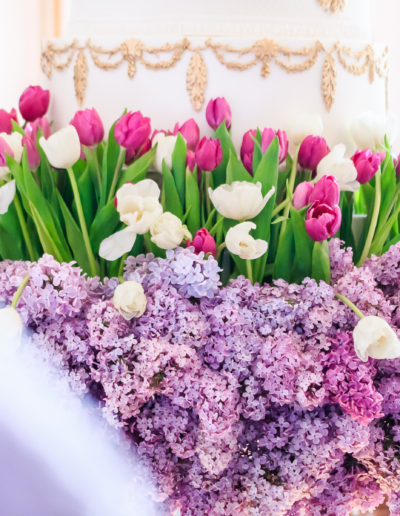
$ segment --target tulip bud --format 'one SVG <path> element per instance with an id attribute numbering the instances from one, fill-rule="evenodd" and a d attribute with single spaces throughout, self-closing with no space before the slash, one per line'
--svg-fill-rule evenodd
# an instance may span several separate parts
<path id="1" fill-rule="evenodd" d="M 353 332 L 353 337 L 355 350 L 359 358 L 365 362 L 371 357 L 375 359 L 392 359 L 400 357 L 400 343 L 396 334 L 385 320 L 377 316 L 367 316 L 360 319 Z"/>
<path id="2" fill-rule="evenodd" d="M 156 155 L 155 154 L 154 164 L 155 168 L 158 172 L 162 172 L 162 162 L 164 161 L 168 168 L 172 169 L 172 156 L 176 143 L 177 139 L 177 135 L 166 135 L 159 131 L 153 138 L 152 144 L 154 145 L 157 144 Z"/>
<path id="3" fill-rule="evenodd" d="M 292 203 L 294 208 L 298 210 L 310 204 L 310 196 L 314 189 L 314 185 L 309 182 L 305 181 L 297 185 L 294 194 Z"/>
<path id="4" fill-rule="evenodd" d="M 250 231 L 256 229 L 256 224 L 252 222 L 243 222 L 234 226 L 228 230 L 225 241 L 227 249 L 233 254 L 238 255 L 241 259 L 250 260 L 256 259 L 265 254 L 268 248 L 268 242 L 261 239 L 255 239 L 250 235 Z"/>
<path id="5" fill-rule="evenodd" d="M 179 128 L 177 123 L 172 134 L 176 135 L 178 132 L 182 135 L 186 142 L 188 150 L 195 151 L 196 148 L 199 142 L 200 134 L 199 128 L 197 124 L 194 119 L 189 119 L 181 126 Z"/>
<path id="6" fill-rule="evenodd" d="M 104 130 L 102 122 L 96 110 L 93 107 L 92 109 L 88 109 L 77 111 L 70 123 L 70 124 L 76 128 L 81 144 L 89 147 L 97 144 L 104 139 Z"/>
<path id="7" fill-rule="evenodd" d="M 280 129 L 276 131 L 270 128 L 265 128 L 262 133 L 261 148 L 263 153 L 265 153 L 272 141 L 277 135 L 279 143 L 279 163 L 282 163 L 287 158 L 289 144 L 286 132 L 281 130 Z"/>
<path id="8" fill-rule="evenodd" d="M 12 149 L 5 139 L 4 138 L 0 136 L 0 165 L 1 167 L 5 167 L 7 166 L 6 159 L 6 155 L 11 156 L 9 157 L 14 157 L 14 153 Z"/>
<path id="9" fill-rule="evenodd" d="M 125 164 L 127 165 L 131 164 L 134 160 L 140 157 L 150 150 L 152 145 L 152 141 L 149 137 L 142 146 L 137 151 L 134 149 L 128 148 L 126 149 L 125 160 Z"/>
<path id="10" fill-rule="evenodd" d="M 339 185 L 337 179 L 333 176 L 325 175 L 315 184 L 314 188 L 309 197 L 309 202 L 312 203 L 315 201 L 333 206 L 338 204 L 340 199 L 340 190 Z"/>
<path id="11" fill-rule="evenodd" d="M 341 213 L 340 208 L 336 205 L 333 207 L 315 200 L 308 210 L 306 216 L 305 228 L 309 236 L 315 241 L 322 241 L 334 235 L 340 227 L 341 221 Z"/>
<path id="12" fill-rule="evenodd" d="M 35 142 L 29 137 L 27 136 L 22 138 L 22 145 L 26 148 L 29 168 L 33 171 L 37 169 L 40 164 L 40 155 Z"/>
<path id="13" fill-rule="evenodd" d="M 69 125 L 52 134 L 47 140 L 43 137 L 40 138 L 39 142 L 51 165 L 56 168 L 68 168 L 75 164 L 80 157 L 81 147 L 78 134 L 76 130 L 72 125 Z"/>
<path id="14" fill-rule="evenodd" d="M 203 137 L 200 141 L 197 147 L 195 152 L 195 156 L 196 162 L 199 168 L 204 171 L 212 171 L 218 167 L 222 160 L 222 148 L 219 139 L 216 139 Z"/>
<path id="15" fill-rule="evenodd" d="M 187 247 L 193 246 L 197 255 L 201 252 L 204 252 L 205 254 L 209 253 L 216 258 L 217 254 L 216 243 L 214 238 L 210 234 L 206 228 L 202 228 L 197 231 L 192 241 L 188 240 L 187 243 Z"/>
<path id="16" fill-rule="evenodd" d="M 26 121 L 30 122 L 35 120 L 45 115 L 48 109 L 50 97 L 50 93 L 49 90 L 45 90 L 38 86 L 30 86 L 25 89 L 21 96 L 19 100 L 19 109 L 21 114 Z"/>
<path id="17" fill-rule="evenodd" d="M 10 180 L 12 181 L 7 182 L 2 186 L 0 188 L 0 215 L 7 213 L 8 209 L 10 205 L 13 201 L 15 196 L 16 191 L 16 187 L 15 180 Z"/>
<path id="18" fill-rule="evenodd" d="M 382 161 L 382 157 L 380 153 L 372 153 L 370 149 L 360 151 L 356 151 L 354 155 L 351 158 L 357 170 L 357 180 L 360 184 L 364 184 L 370 181 L 380 167 Z"/>
<path id="19" fill-rule="evenodd" d="M 22 161 L 21 160 L 23 150 L 22 143 L 22 135 L 17 132 L 10 133 L 12 134 L 1 133 L 0 136 L 5 143 L 7 144 L 8 148 L 5 152 L 12 157 L 18 162 Z M 10 148 L 12 152 L 10 154 L 9 150 Z"/>
<path id="20" fill-rule="evenodd" d="M 11 134 L 12 130 L 12 120 L 18 122 L 16 110 L 13 108 L 9 113 L 3 109 L 0 109 L 0 133 L 4 133 Z"/>
<path id="21" fill-rule="evenodd" d="M 323 157 L 327 155 L 330 151 L 325 139 L 323 137 L 310 135 L 305 138 L 301 144 L 298 155 L 298 163 L 302 168 L 311 170 L 315 171 L 319 163 Z"/>
<path id="22" fill-rule="evenodd" d="M 36 142 L 39 129 L 40 128 L 43 134 L 46 139 L 50 136 L 51 132 L 50 124 L 47 117 L 41 117 L 32 122 L 27 123 L 25 130 L 26 135 L 30 137 L 34 142 Z"/>
<path id="23" fill-rule="evenodd" d="M 193 171 L 195 167 L 196 163 L 195 154 L 195 152 L 191 150 L 188 150 L 187 152 L 186 159 L 186 163 L 190 170 L 191 171 Z"/>
<path id="24" fill-rule="evenodd" d="M 125 320 L 129 321 L 133 318 L 138 318 L 145 312 L 147 304 L 147 299 L 143 288 L 140 283 L 133 281 L 126 281 L 117 286 L 114 292 L 113 301 L 114 306 L 119 312 Z"/>
<path id="25" fill-rule="evenodd" d="M 184 239 L 191 239 L 192 237 L 186 226 L 182 224 L 181 220 L 176 216 L 169 212 L 164 212 L 152 225 L 150 228 L 151 236 L 151 241 L 153 242 L 162 249 L 173 249 L 179 246 Z"/>
<path id="26" fill-rule="evenodd" d="M 140 111 L 138 111 L 133 113 L 129 112 L 122 116 L 115 125 L 114 134 L 116 140 L 119 145 L 123 147 L 128 148 L 133 152 L 137 152 L 145 143 L 150 136 L 151 131 L 150 118 L 143 116 Z"/>
<path id="27" fill-rule="evenodd" d="M 230 107 L 228 103 L 224 97 L 219 97 L 210 100 L 207 106 L 206 111 L 206 116 L 207 122 L 212 129 L 216 130 L 224 120 L 228 129 L 229 129 L 231 125 L 231 111 Z"/>
<path id="28" fill-rule="evenodd" d="M 258 131 L 254 130 L 248 130 L 243 136 L 241 148 L 240 153 L 243 164 L 248 172 L 253 175 L 253 168 L 252 161 L 253 163 L 254 144 L 255 144 L 254 140 Z"/>

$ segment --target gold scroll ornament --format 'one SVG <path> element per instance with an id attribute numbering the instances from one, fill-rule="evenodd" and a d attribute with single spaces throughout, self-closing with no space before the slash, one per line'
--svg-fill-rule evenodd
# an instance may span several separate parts
<path id="1" fill-rule="evenodd" d="M 345 8 L 346 0 L 317 0 L 320 5 L 327 11 L 329 11 L 333 13 L 336 13 L 341 11 Z"/>
<path id="2" fill-rule="evenodd" d="M 310 69 L 315 65 L 320 55 L 324 58 L 320 86 L 325 107 L 328 112 L 334 103 L 337 81 L 337 70 L 339 65 L 352 75 L 367 75 L 370 83 L 378 76 L 387 81 L 388 71 L 388 48 L 378 56 L 372 46 L 368 45 L 356 51 L 337 42 L 328 48 L 319 41 L 315 41 L 312 45 L 299 49 L 283 46 L 270 39 L 257 40 L 251 45 L 240 48 L 208 39 L 200 46 L 194 45 L 186 37 L 180 41 L 159 46 L 149 46 L 137 39 L 130 39 L 113 48 L 109 49 L 93 44 L 89 38 L 84 44 L 76 40 L 59 47 L 52 41 L 48 41 L 42 50 L 41 65 L 43 71 L 49 79 L 53 71 L 62 71 L 70 67 L 74 61 L 74 81 L 75 93 L 79 106 L 83 103 L 87 86 L 89 69 L 88 64 L 89 56 L 95 66 L 105 71 L 118 69 L 126 63 L 128 76 L 133 79 L 139 64 L 150 70 L 164 70 L 169 69 L 179 62 L 185 53 L 191 54 L 186 74 L 186 86 L 193 108 L 198 112 L 204 104 L 207 81 L 207 67 L 204 54 L 211 51 L 220 64 L 228 69 L 243 72 L 257 65 L 261 65 L 260 75 L 265 78 L 272 74 L 271 65 L 273 64 L 289 73 L 301 73 Z"/>

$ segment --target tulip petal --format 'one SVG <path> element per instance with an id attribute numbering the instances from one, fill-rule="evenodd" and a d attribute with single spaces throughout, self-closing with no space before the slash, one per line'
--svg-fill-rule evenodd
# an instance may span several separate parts
<path id="1" fill-rule="evenodd" d="M 99 252 L 99 256 L 109 261 L 115 260 L 119 258 L 131 250 L 135 242 L 136 238 L 136 233 L 134 233 L 130 227 L 127 227 L 122 230 L 113 234 L 102 241 L 100 245 Z"/>
<path id="2" fill-rule="evenodd" d="M 3 185 L 5 186 L 0 187 L 0 214 L 4 214 L 7 212 L 10 205 L 13 201 L 16 191 L 16 187 L 15 180 L 13 180 Z"/>
<path id="3" fill-rule="evenodd" d="M 69 125 L 51 135 L 48 139 L 41 137 L 39 141 L 40 145 L 45 153 L 51 165 L 56 168 L 68 168 L 75 164 L 80 157 L 81 151 L 81 147 L 79 137 L 75 127 Z"/>

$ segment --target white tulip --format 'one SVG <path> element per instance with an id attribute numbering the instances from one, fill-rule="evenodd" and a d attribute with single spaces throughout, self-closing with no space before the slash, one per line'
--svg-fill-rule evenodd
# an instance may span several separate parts
<path id="1" fill-rule="evenodd" d="M 22 156 L 23 150 L 22 139 L 22 135 L 18 132 L 14 132 L 10 134 L 4 133 L 0 133 L 0 137 L 8 144 L 12 151 L 15 161 L 20 162 Z"/>
<path id="2" fill-rule="evenodd" d="M 290 122 L 288 130 L 289 139 L 292 144 L 297 145 L 301 143 L 307 135 L 321 136 L 323 131 L 323 124 L 322 119 L 319 114 L 311 113 L 302 113 L 296 117 Z"/>
<path id="3" fill-rule="evenodd" d="M 0 354 L 9 354 L 16 350 L 20 345 L 23 328 L 23 324 L 20 316 L 16 309 L 10 306 L 8 306 L 0 309 L 0 325 L 1 329 L 0 348 Z"/>
<path id="4" fill-rule="evenodd" d="M 356 180 L 357 176 L 357 170 L 352 160 L 344 157 L 346 149 L 345 145 L 341 144 L 338 144 L 320 161 L 317 167 L 317 172 L 315 180 L 316 182 L 325 175 L 331 175 L 335 176 L 338 182 L 340 190 L 345 191 L 350 191 L 354 192 L 359 189 L 360 185 Z"/>
<path id="5" fill-rule="evenodd" d="M 192 237 L 186 226 L 182 224 L 181 220 L 176 216 L 169 212 L 165 212 L 160 216 L 150 228 L 151 235 L 151 240 L 159 247 L 166 250 L 175 248 L 179 246 L 185 237 L 190 240 Z"/>
<path id="6" fill-rule="evenodd" d="M 370 149 L 374 151 L 382 150 L 381 145 L 384 144 L 384 137 L 387 136 L 390 144 L 394 141 L 396 136 L 398 123 L 396 118 L 394 115 L 382 116 L 372 112 L 366 112 L 359 115 L 352 120 L 350 128 L 351 135 L 358 149 Z"/>
<path id="7" fill-rule="evenodd" d="M 127 225 L 137 234 L 144 234 L 149 231 L 150 227 L 162 213 L 162 207 L 159 201 L 160 190 L 156 182 L 150 179 L 145 179 L 136 184 L 128 183 L 124 185 L 117 191 L 116 196 L 117 210 L 120 215 L 121 221 Z"/>
<path id="8" fill-rule="evenodd" d="M 126 281 L 119 285 L 118 285 L 114 292 L 113 301 L 114 306 L 124 318 L 129 321 L 133 318 L 138 318 L 146 311 L 147 299 L 142 286 L 140 283 L 133 281 Z"/>
<path id="9" fill-rule="evenodd" d="M 153 146 L 157 143 L 156 156 L 155 154 L 154 167 L 158 172 L 162 172 L 162 163 L 164 159 L 166 165 L 171 169 L 172 167 L 172 154 L 174 150 L 177 138 L 177 135 L 166 135 L 163 133 L 157 133 L 154 137 L 152 142 Z"/>
<path id="10" fill-rule="evenodd" d="M 262 187 L 260 182 L 254 183 L 243 181 L 234 181 L 231 185 L 225 184 L 218 187 L 214 190 L 208 188 L 209 196 L 216 209 L 222 216 L 235 220 L 245 220 L 252 219 L 259 214 L 273 195 L 276 189 L 273 186 L 263 198 L 262 191 Z"/>
<path id="11" fill-rule="evenodd" d="M 99 256 L 104 259 L 111 261 L 115 260 L 119 258 L 130 251 L 135 243 L 136 237 L 136 233 L 128 226 L 122 230 L 115 233 L 103 240 L 100 245 L 99 250 Z"/>
<path id="12" fill-rule="evenodd" d="M 15 196 L 16 190 L 15 180 L 12 180 L 0 187 L 0 214 L 4 214 L 7 212 L 10 205 L 12 203 Z"/>
<path id="13" fill-rule="evenodd" d="M 268 242 L 260 239 L 255 239 L 249 234 L 250 230 L 256 229 L 256 224 L 252 222 L 243 222 L 229 229 L 226 235 L 225 243 L 228 250 L 233 254 L 238 255 L 241 259 L 251 260 L 256 259 L 263 255 L 268 250 Z"/>
<path id="14" fill-rule="evenodd" d="M 385 320 L 377 316 L 367 316 L 360 319 L 353 332 L 353 337 L 355 350 L 359 358 L 365 362 L 371 357 L 375 359 L 392 359 L 400 357 L 400 343 L 396 334 Z"/>
<path id="15" fill-rule="evenodd" d="M 40 145 L 45 153 L 51 165 L 56 168 L 68 168 L 73 166 L 80 157 L 81 147 L 79 137 L 75 127 L 69 125 L 54 133 L 47 139 L 42 136 L 39 140 Z"/>

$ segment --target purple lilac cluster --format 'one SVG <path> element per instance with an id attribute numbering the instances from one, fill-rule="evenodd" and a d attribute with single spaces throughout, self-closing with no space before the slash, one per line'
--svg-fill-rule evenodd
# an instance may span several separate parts
<path id="1" fill-rule="evenodd" d="M 338 240 L 330 243 L 333 282 L 329 285 L 308 278 L 300 285 L 277 281 L 272 285 L 253 285 L 242 276 L 221 287 L 217 262 L 184 248 L 171 251 L 164 260 L 150 255 L 127 259 L 124 278 L 142 283 L 148 301 L 144 316 L 127 322 L 113 307 L 112 296 L 118 280 L 87 279 L 74 264 L 60 264 L 47 255 L 35 263 L 5 261 L 0 263 L 0 304 L 8 304 L 26 273 L 32 277 L 20 300 L 19 310 L 32 335 L 31 342 L 46 359 L 63 371 L 73 389 L 83 396 L 94 395 L 105 418 L 123 432 L 154 476 L 166 512 L 178 508 L 183 516 L 255 516 L 348 515 L 352 509 L 373 510 L 388 496 L 392 514 L 400 514 L 400 359 L 362 362 L 355 355 L 351 335 L 358 318 L 334 296 L 338 291 L 346 295 L 366 313 L 382 316 L 399 332 L 400 243 L 382 257 L 369 259 L 361 269 L 352 267 L 350 250 L 341 249 Z"/>

